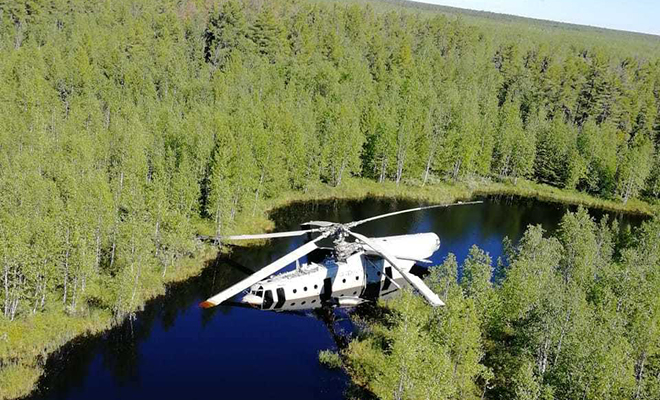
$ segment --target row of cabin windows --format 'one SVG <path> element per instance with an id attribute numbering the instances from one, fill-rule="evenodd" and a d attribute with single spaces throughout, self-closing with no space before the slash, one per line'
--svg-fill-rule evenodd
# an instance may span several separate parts
<path id="1" fill-rule="evenodd" d="M 342 283 L 346 283 L 346 279 L 344 278 L 342 281 Z M 359 276 L 358 276 L 355 277 L 357 282 L 359 280 Z"/>
<path id="2" fill-rule="evenodd" d="M 293 289 L 292 291 L 295 295 L 297 293 L 297 289 Z M 316 283 L 314 286 L 314 289 L 318 289 L 318 285 Z M 342 279 L 342 283 L 346 283 L 346 278 Z M 356 281 L 359 281 L 359 276 L 357 276 L 355 277 Z M 303 290 L 306 291 L 309 289 L 306 287 L 304 287 Z M 378 276 L 380 276 L 380 272 L 378 272 Z"/>
<path id="3" fill-rule="evenodd" d="M 292 291 L 294 294 L 297 293 L 297 289 L 293 289 L 293 291 Z M 314 287 L 314 289 L 317 289 L 318 287 L 319 286 L 315 284 Z M 306 287 L 302 288 L 305 290 L 303 291 L 307 291 L 309 289 Z"/>
<path id="4" fill-rule="evenodd" d="M 291 306 L 295 306 L 296 304 L 297 303 L 293 302 L 289 305 Z M 306 301 L 302 301 L 301 304 L 301 305 L 305 305 L 306 303 Z M 313 300 L 309 303 L 313 303 L 312 304 L 316 302 L 315 298 L 314 300 Z"/>
<path id="5" fill-rule="evenodd" d="M 314 299 L 309 303 L 313 304 L 316 303 L 316 300 Z M 297 303 L 293 302 L 289 305 L 291 306 L 295 306 L 296 304 Z M 304 305 L 306 304 L 306 301 L 303 301 L 299 304 Z M 354 290 L 353 295 L 357 295 L 357 291 L 355 291 Z M 344 297 L 345 295 L 346 294 L 341 294 L 340 297 Z"/>

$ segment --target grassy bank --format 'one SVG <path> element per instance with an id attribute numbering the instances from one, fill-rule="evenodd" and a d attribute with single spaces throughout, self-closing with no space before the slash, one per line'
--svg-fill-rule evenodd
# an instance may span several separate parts
<path id="1" fill-rule="evenodd" d="M 566 191 L 544 185 L 519 180 L 517 185 L 506 183 L 496 183 L 485 180 L 452 184 L 442 183 L 426 186 L 397 185 L 391 182 L 379 183 L 364 179 L 348 179 L 339 188 L 320 184 L 311 187 L 305 192 L 288 192 L 263 202 L 254 214 L 250 210 L 240 214 L 231 229 L 235 233 L 252 233 L 273 229 L 273 222 L 267 218 L 269 211 L 295 202 L 332 199 L 359 199 L 367 197 L 405 198 L 433 203 L 446 203 L 469 199 L 475 196 L 494 195 L 511 195 L 569 204 L 577 204 L 614 211 L 651 215 L 657 213 L 657 207 L 638 200 L 633 200 L 625 204 L 616 201 L 600 199 L 581 193 Z M 95 334 L 108 329 L 120 322 L 114 319 L 109 309 L 92 309 L 84 315 L 70 316 L 60 309 L 36 314 L 28 318 L 12 322 L 0 321 L 0 399 L 12 399 L 24 396 L 34 388 L 42 372 L 47 356 L 77 336 Z M 215 257 L 216 249 L 209 247 L 202 247 L 196 256 L 185 260 L 169 271 L 163 283 L 147 288 L 145 298 L 150 299 L 166 293 L 166 284 L 185 280 L 200 273 L 207 261 Z M 199 233 L 212 234 L 213 228 L 208 221 L 201 220 L 196 225 Z"/>
<path id="2" fill-rule="evenodd" d="M 584 193 L 566 190 L 525 180 L 518 180 L 517 184 L 496 182 L 484 179 L 476 181 L 453 183 L 435 183 L 427 186 L 411 185 L 398 185 L 392 182 L 378 183 L 369 179 L 354 178 L 346 181 L 337 187 L 320 184 L 312 186 L 305 192 L 286 192 L 275 198 L 266 200 L 255 215 L 246 213 L 239 215 L 235 225 L 230 228 L 232 233 L 258 232 L 273 229 L 273 222 L 268 219 L 268 213 L 275 208 L 287 206 L 294 202 L 336 199 L 361 199 L 369 197 L 395 198 L 424 201 L 430 203 L 448 203 L 468 200 L 476 197 L 494 195 L 514 196 L 564 204 L 580 205 L 609 211 L 645 215 L 656 215 L 660 211 L 659 207 L 637 199 L 632 199 L 625 204 L 621 201 L 598 198 Z M 200 231 L 210 235 L 214 232 L 212 227 L 205 224 L 199 227 Z"/>

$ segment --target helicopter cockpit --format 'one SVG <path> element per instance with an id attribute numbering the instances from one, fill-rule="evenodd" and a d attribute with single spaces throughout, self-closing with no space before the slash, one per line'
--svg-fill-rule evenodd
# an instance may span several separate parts
<path id="1" fill-rule="evenodd" d="M 264 290 L 263 285 L 256 285 L 249 289 L 248 293 L 243 297 L 242 302 L 254 307 L 263 309 L 267 309 L 271 308 L 274 302 L 274 299 L 272 290 Z M 280 294 L 278 289 L 278 295 L 284 298 L 283 294 L 284 293 Z"/>
<path id="2" fill-rule="evenodd" d="M 249 292 L 249 294 L 251 294 L 261 298 L 263 297 L 263 287 L 261 286 L 260 285 L 257 289 L 251 288 Z"/>

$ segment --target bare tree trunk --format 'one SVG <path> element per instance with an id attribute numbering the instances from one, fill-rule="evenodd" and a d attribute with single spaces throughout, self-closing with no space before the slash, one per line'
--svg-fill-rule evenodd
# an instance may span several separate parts
<path id="1" fill-rule="evenodd" d="M 432 161 L 433 156 L 433 152 L 430 152 L 429 156 L 426 163 L 425 171 L 423 177 L 423 181 L 422 186 L 426 185 L 429 176 L 430 168 Z"/>
<path id="2" fill-rule="evenodd" d="M 563 339 L 565 335 L 566 330 L 565 328 L 568 323 L 570 319 L 571 313 L 570 309 L 566 316 L 564 323 L 562 326 L 559 339 L 554 362 L 556 364 L 558 361 L 562 346 Z"/>
<path id="3" fill-rule="evenodd" d="M 136 295 L 139 282 L 139 280 L 141 273 L 141 260 L 142 259 L 138 260 L 137 272 L 135 275 L 134 283 L 131 298 L 129 305 L 129 310 L 133 309 L 134 300 Z"/>
<path id="4" fill-rule="evenodd" d="M 67 301 L 68 290 L 69 268 L 70 243 L 70 230 L 67 226 L 66 235 L 66 247 L 64 264 L 65 268 L 64 275 L 64 285 L 63 304 L 66 305 Z"/>
<path id="5" fill-rule="evenodd" d="M 509 167 L 510 159 L 510 155 L 506 155 L 504 163 L 500 171 L 500 174 L 503 176 L 508 176 Z"/>
<path id="6" fill-rule="evenodd" d="M 550 342 L 548 338 L 546 336 L 541 353 L 541 355 L 539 365 L 539 369 L 540 375 L 544 374 L 547 368 L 548 362 L 548 351 L 550 346 Z M 547 325 L 546 328 L 547 330 Z"/>
<path id="7" fill-rule="evenodd" d="M 640 359 L 637 360 L 635 368 L 636 370 L 635 378 L 637 383 L 635 399 L 639 399 L 641 395 L 641 390 L 644 371 L 645 364 L 647 356 L 645 350 L 641 355 Z"/>
<path id="8" fill-rule="evenodd" d="M 5 255 L 4 260 L 4 268 L 3 279 L 5 295 L 3 313 L 5 317 L 8 316 L 9 312 L 9 274 L 10 268 Z"/>
<path id="9" fill-rule="evenodd" d="M 160 248 L 160 239 L 159 235 L 160 221 L 158 218 L 156 222 L 155 233 L 155 257 L 158 257 L 159 252 Z"/>
<path id="10" fill-rule="evenodd" d="M 35 298 L 32 310 L 32 314 L 35 314 L 37 310 L 37 308 L 39 304 L 39 298 L 40 292 L 41 282 L 37 282 L 34 295 Z"/>
<path id="11" fill-rule="evenodd" d="M 123 187 L 124 174 L 123 171 L 120 174 L 120 184 L 119 191 L 115 200 L 116 205 L 115 210 L 115 217 L 113 229 L 113 233 L 110 264 L 111 268 L 114 264 L 116 248 L 116 241 L 118 225 L 119 202 L 120 200 Z"/>
<path id="12" fill-rule="evenodd" d="M 76 308 L 78 301 L 78 281 L 79 279 L 77 274 L 76 277 L 73 281 L 73 294 L 71 294 L 71 313 L 75 313 L 76 312 Z"/>
<path id="13" fill-rule="evenodd" d="M 452 173 L 452 179 L 455 180 L 456 180 L 459 174 L 461 165 L 462 164 L 462 160 L 458 159 L 454 164 L 454 167 Z"/>
<path id="14" fill-rule="evenodd" d="M 397 186 L 399 184 L 401 180 L 405 162 L 405 149 L 402 147 L 400 147 L 397 154 L 397 165 L 396 178 L 396 182 Z"/>
<path id="15" fill-rule="evenodd" d="M 255 194 L 255 199 L 252 216 L 253 215 L 254 217 L 256 215 L 257 205 L 259 197 L 260 190 L 262 186 L 265 175 L 265 169 L 262 168 L 261 174 L 258 187 L 257 188 Z"/>
<path id="16" fill-rule="evenodd" d="M 98 272 L 100 265 L 101 250 L 101 246 L 100 227 L 97 227 L 96 231 L 95 232 L 96 241 L 95 260 L 95 271 Z"/>
<path id="17" fill-rule="evenodd" d="M 346 162 L 347 161 L 343 160 L 337 176 L 336 182 L 335 186 L 339 186 L 341 183 L 343 174 L 345 167 Z"/>
<path id="18" fill-rule="evenodd" d="M 42 289 L 41 296 L 40 307 L 43 311 L 43 309 L 45 305 L 45 299 L 47 286 L 46 277 L 44 274 L 43 279 Z M 43 264 L 44 272 L 46 269 L 46 261 L 45 259 Z"/>
<path id="19" fill-rule="evenodd" d="M 14 282 L 12 290 L 12 297 L 9 314 L 10 321 L 14 321 L 16 313 L 20 300 L 20 296 L 19 292 L 25 280 L 25 276 L 20 276 L 17 281 Z"/>
<path id="20" fill-rule="evenodd" d="M 109 104 L 106 104 L 105 113 L 105 122 L 104 120 L 105 129 L 108 129 L 110 124 L 110 109 Z"/>
<path id="21" fill-rule="evenodd" d="M 111 250 L 110 267 L 112 267 L 114 263 L 116 247 L 116 233 L 113 232 L 113 239 L 112 243 Z"/>
<path id="22" fill-rule="evenodd" d="M 231 211 L 230 220 L 233 221 L 235 217 L 237 211 L 238 199 L 239 201 L 238 195 L 235 195 L 233 201 L 232 209 Z"/>
<path id="23" fill-rule="evenodd" d="M 216 207 L 215 217 L 216 231 L 216 236 L 220 236 L 221 230 L 221 224 L 220 207 L 220 203 L 218 200 L 218 203 Z"/>
<path id="24" fill-rule="evenodd" d="M 633 179 L 632 176 L 632 172 L 631 170 L 626 186 L 625 194 L 624 196 L 623 203 L 626 204 L 630 196 L 632 189 L 632 183 Z"/>
<path id="25" fill-rule="evenodd" d="M 380 172 L 379 181 L 377 182 L 382 183 L 385 179 L 386 170 L 387 164 L 387 157 L 383 157 L 382 161 L 381 162 L 381 168 Z"/>
<path id="26" fill-rule="evenodd" d="M 15 50 L 17 50 L 21 47 L 23 40 L 23 25 L 21 21 L 17 20 L 16 22 L 15 20 L 16 33 L 14 46 Z"/>

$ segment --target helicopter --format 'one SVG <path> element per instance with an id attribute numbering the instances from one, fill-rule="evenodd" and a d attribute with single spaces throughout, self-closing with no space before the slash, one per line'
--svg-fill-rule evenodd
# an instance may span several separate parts
<path id="1" fill-rule="evenodd" d="M 264 310 L 281 311 L 300 311 L 328 306 L 351 307 L 370 301 L 389 297 L 406 285 L 412 286 L 432 307 L 444 306 L 443 302 L 421 279 L 426 269 L 418 265 L 430 263 L 429 259 L 440 247 L 440 238 L 433 232 L 369 238 L 352 230 L 356 226 L 376 220 L 406 213 L 436 208 L 475 204 L 481 201 L 426 206 L 397 211 L 347 223 L 338 223 L 326 221 L 312 221 L 300 224 L 307 229 L 283 232 L 244 235 L 205 237 L 219 243 L 226 241 L 266 239 L 306 236 L 311 240 L 244 279 L 202 302 L 200 306 L 207 309 L 228 301 L 242 292 L 246 292 L 235 304 Z M 297 266 L 294 270 L 275 274 L 294 262 Z M 326 239 L 332 239 L 332 246 L 321 246 L 320 242 Z"/>

